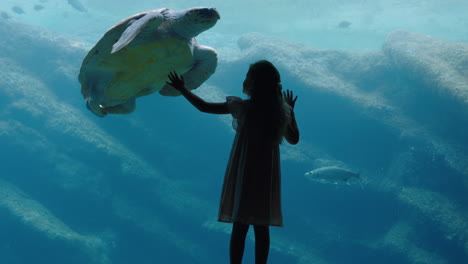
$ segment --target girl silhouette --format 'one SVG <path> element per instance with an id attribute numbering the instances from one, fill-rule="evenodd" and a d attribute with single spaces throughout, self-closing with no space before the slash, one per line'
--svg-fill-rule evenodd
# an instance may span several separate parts
<path id="1" fill-rule="evenodd" d="M 200 111 L 215 114 L 231 114 L 233 118 L 233 127 L 237 132 L 232 147 L 225 175 L 220 204 L 218 221 L 233 223 L 230 245 L 230 264 L 241 264 L 243 256 L 246 236 L 250 225 L 253 225 L 255 237 L 255 264 L 266 264 L 270 246 L 269 226 L 283 226 L 281 203 L 281 181 L 279 145 L 284 138 L 291 144 L 297 144 L 299 140 L 299 132 L 293 111 L 297 97 L 293 98 L 293 91 L 282 92 L 280 74 L 271 62 L 263 60 L 251 64 L 243 84 L 243 92 L 251 98 L 245 100 L 232 96 L 227 97 L 226 102 L 218 103 L 211 103 L 205 101 L 188 90 L 185 86 L 183 77 L 179 77 L 175 72 L 171 72 L 167 83 L 176 89 L 193 105 Z"/>

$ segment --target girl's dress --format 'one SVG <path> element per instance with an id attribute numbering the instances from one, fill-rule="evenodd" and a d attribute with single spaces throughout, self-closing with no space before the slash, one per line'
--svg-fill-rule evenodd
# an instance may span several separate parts
<path id="1" fill-rule="evenodd" d="M 227 97 L 228 108 L 233 117 L 233 127 L 237 132 L 232 147 L 225 175 L 220 204 L 218 220 L 222 222 L 238 222 L 251 225 L 262 225 L 283 226 L 283 220 L 281 206 L 281 178 L 280 163 L 279 144 L 274 144 L 262 137 L 260 133 L 255 133 L 256 128 L 251 128 L 244 126 L 246 114 L 252 103 L 250 100 L 243 100 L 238 97 Z M 291 109 L 288 104 L 284 104 L 286 115 L 285 124 L 291 122 Z M 250 129 L 250 133 L 247 137 L 247 135 Z"/>

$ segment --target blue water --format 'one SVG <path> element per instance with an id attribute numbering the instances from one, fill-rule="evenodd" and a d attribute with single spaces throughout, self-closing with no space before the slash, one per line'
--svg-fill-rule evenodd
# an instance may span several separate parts
<path id="1" fill-rule="evenodd" d="M 241 89 L 248 65 L 259 59 L 270 59 L 281 72 L 283 88 L 292 90 L 299 96 L 295 111 L 302 139 L 297 146 L 282 145 L 282 198 L 285 227 L 271 229 L 270 264 L 345 264 L 349 263 L 454 264 L 468 263 L 468 63 L 468 0 L 413 0 L 253 1 L 172 1 L 165 3 L 150 1 L 79 1 L 47 0 L 37 1 L 3 0 L 0 4 L 0 197 L 0 263 L 13 264 L 46 263 L 108 264 L 153 263 L 228 263 L 230 224 L 216 222 L 218 205 L 225 168 L 234 135 L 230 118 L 200 113 L 181 97 L 165 97 L 155 94 L 138 99 L 136 111 L 128 115 L 110 115 L 100 119 L 86 109 L 77 78 L 83 57 L 108 28 L 125 17 L 141 11 L 165 7 L 178 10 L 200 5 L 217 7 L 222 19 L 213 28 L 197 37 L 200 43 L 215 48 L 218 53 L 218 70 L 195 92 L 210 101 L 222 101 L 226 95 L 244 96 Z M 360 173 L 364 184 L 326 184 L 309 180 L 304 173 L 325 166 L 340 166 Z M 249 234 L 243 263 L 254 263 L 254 240 Z M 343 21 L 351 22 L 347 28 L 338 26 Z"/>

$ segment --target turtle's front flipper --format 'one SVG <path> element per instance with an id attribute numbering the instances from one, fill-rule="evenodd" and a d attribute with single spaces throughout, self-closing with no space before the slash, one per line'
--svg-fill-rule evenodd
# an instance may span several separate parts
<path id="1" fill-rule="evenodd" d="M 194 63 L 193 67 L 188 71 L 182 75 L 185 81 L 185 86 L 190 90 L 196 89 L 202 84 L 215 72 L 217 65 L 217 55 L 216 51 L 212 48 L 207 46 L 197 45 L 194 49 L 193 53 Z M 167 96 L 176 96 L 181 94 L 172 87 L 168 85 L 166 85 L 160 90 L 160 94 Z"/>
<path id="2" fill-rule="evenodd" d="M 155 32 L 164 19 L 162 12 L 151 12 L 136 20 L 129 22 L 129 25 L 122 34 L 119 39 L 112 47 L 111 54 L 118 51 L 130 43 L 140 32 L 143 28 L 147 27 L 151 30 L 152 28 Z"/>
<path id="3" fill-rule="evenodd" d="M 215 72 L 217 65 L 217 53 L 213 48 L 205 46 L 199 45 L 195 47 L 193 52 L 194 66 L 190 70 L 183 75 L 185 81 L 186 87 L 190 90 L 196 89 L 202 84 Z"/>

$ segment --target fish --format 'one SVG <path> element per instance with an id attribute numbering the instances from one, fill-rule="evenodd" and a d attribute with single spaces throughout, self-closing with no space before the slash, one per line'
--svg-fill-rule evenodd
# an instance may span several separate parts
<path id="1" fill-rule="evenodd" d="M 83 4 L 78 0 L 68 0 L 67 2 L 75 9 L 81 12 L 87 12 L 87 10 Z"/>
<path id="2" fill-rule="evenodd" d="M 1 17 L 6 20 L 11 18 L 11 16 L 7 13 L 3 11 L 0 11 L 0 17 Z"/>
<path id="3" fill-rule="evenodd" d="M 318 182 L 322 183 L 339 184 L 346 184 L 350 185 L 354 181 L 358 181 L 362 189 L 363 187 L 361 180 L 360 174 L 349 170 L 334 166 L 330 166 L 328 167 L 324 167 L 313 170 L 306 173 L 303 175 L 309 180 Z"/>
<path id="4" fill-rule="evenodd" d="M 344 20 L 342 21 L 337 25 L 341 28 L 348 28 L 352 23 L 348 21 Z"/>
<path id="5" fill-rule="evenodd" d="M 18 6 L 15 6 L 10 9 L 17 14 L 25 14 L 24 10 L 22 8 Z"/>
<path id="6" fill-rule="evenodd" d="M 45 8 L 44 7 L 44 6 L 37 4 L 35 5 L 34 6 L 34 10 L 39 11 Z"/>

